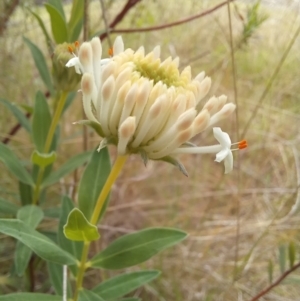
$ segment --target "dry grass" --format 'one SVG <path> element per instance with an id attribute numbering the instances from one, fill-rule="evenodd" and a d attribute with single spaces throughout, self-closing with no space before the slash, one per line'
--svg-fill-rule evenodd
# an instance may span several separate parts
<path id="1" fill-rule="evenodd" d="M 189 238 L 178 246 L 157 256 L 141 267 L 160 268 L 164 272 L 157 281 L 136 293 L 148 301 L 179 300 L 191 301 L 248 300 L 268 284 L 267 266 L 270 259 L 274 264 L 274 278 L 280 275 L 278 260 L 278 246 L 293 241 L 299 251 L 299 221 L 298 206 L 300 202 L 298 188 L 300 183 L 299 148 L 300 108 L 299 101 L 299 37 L 296 42 L 264 103 L 257 102 L 298 25 L 298 10 L 263 5 L 261 10 L 270 15 L 268 19 L 254 34 L 246 45 L 236 51 L 239 122 L 239 128 L 241 132 L 255 108 L 259 106 L 258 114 L 253 117 L 246 137 L 250 146 L 247 150 L 235 154 L 236 169 L 229 175 L 223 176 L 223 166 L 214 162 L 212 156 L 185 155 L 181 157 L 189 173 L 188 179 L 166 163 L 152 162 L 145 169 L 139 157 L 131 157 L 113 190 L 111 203 L 106 217 L 101 225 L 104 244 L 123 233 L 149 226 L 169 226 L 181 228 L 190 234 Z M 225 7 L 214 14 L 181 26 L 143 34 L 132 34 L 124 36 L 125 43 L 134 49 L 143 44 L 149 50 L 161 43 L 163 57 L 178 55 L 181 59 L 181 65 L 191 64 L 194 75 L 204 69 L 212 77 L 213 85 L 210 95 L 226 94 L 233 102 L 233 91 L 227 11 Z M 32 33 L 40 30 L 20 11 L 8 29 L 10 33 L 1 39 L 1 78 L 0 95 L 15 102 L 31 104 L 36 89 L 45 90 L 35 71 L 28 69 L 32 64 L 28 51 L 22 43 L 21 33 L 32 38 L 42 46 L 43 41 L 34 39 Z M 171 22 L 212 6 L 211 1 L 153 1 L 145 0 L 130 13 L 120 27 L 147 26 Z M 69 125 L 80 115 L 81 107 L 79 98 L 64 117 L 60 150 L 60 162 L 77 151 L 81 144 L 81 129 Z M 299 271 L 290 278 L 261 300 L 295 300 L 299 298 Z M 26 161 L 33 148 L 24 131 L 20 131 L 10 144 Z M 5 172 L 0 181 L 1 195 L 13 201 L 17 199 L 16 187 L 11 176 Z M 49 207 L 59 203 L 59 196 L 62 191 L 68 191 L 74 183 L 71 177 L 49 191 Z M 1 136 L 9 130 L 15 121 L 4 109 L 1 113 Z M 242 23 L 236 12 L 233 16 L 234 40 L 237 44 L 241 37 Z M 100 17 L 99 2 L 93 2 L 91 25 L 93 31 L 97 32 L 97 21 Z M 210 130 L 193 139 L 198 145 L 214 144 Z M 236 134 L 235 117 L 220 124 L 233 138 Z M 1 243 L 1 252 L 11 258 L 12 245 L 7 246 Z M 112 19 L 120 3 L 114 3 L 108 12 L 108 18 Z M 236 4 L 240 14 L 245 16 L 246 5 L 238 0 Z M 107 275 L 91 272 L 89 282 Z M 89 143 L 91 148 L 97 145 L 98 139 L 92 136 Z M 9 272 L 4 268 L 3 274 Z"/>

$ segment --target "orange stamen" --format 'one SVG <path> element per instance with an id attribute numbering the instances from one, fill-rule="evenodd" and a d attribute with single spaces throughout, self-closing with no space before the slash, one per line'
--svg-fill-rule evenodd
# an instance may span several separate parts
<path id="1" fill-rule="evenodd" d="M 72 55 L 73 51 L 73 48 L 70 46 L 68 46 L 68 50 Z"/>
<path id="2" fill-rule="evenodd" d="M 238 145 L 238 149 L 242 149 L 247 148 L 248 145 L 246 140 L 243 140 L 239 142 Z"/>
<path id="3" fill-rule="evenodd" d="M 113 48 L 109 48 L 108 53 L 110 56 L 113 56 Z"/>
<path id="4" fill-rule="evenodd" d="M 74 44 L 77 49 L 80 45 L 79 41 L 75 41 Z"/>

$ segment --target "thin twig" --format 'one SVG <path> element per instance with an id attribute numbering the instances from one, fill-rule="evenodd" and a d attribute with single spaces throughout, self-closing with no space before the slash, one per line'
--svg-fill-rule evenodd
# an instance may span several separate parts
<path id="1" fill-rule="evenodd" d="M 128 0 L 124 7 L 123 8 L 120 12 L 111 23 L 109 26 L 109 27 L 108 31 L 111 33 L 113 29 L 118 23 L 122 21 L 122 20 L 129 10 L 139 2 L 142 0 Z M 101 41 L 108 36 L 108 32 L 104 32 L 99 36 L 101 40 Z"/>
<path id="2" fill-rule="evenodd" d="M 101 8 L 102 12 L 102 16 L 104 23 L 107 36 L 108 44 L 109 44 L 109 48 L 112 48 L 112 42 L 110 36 L 109 27 L 106 15 L 106 9 L 104 3 L 104 1 L 102 0 L 100 0 Z"/>
<path id="3" fill-rule="evenodd" d="M 13 13 L 19 3 L 19 0 L 12 0 L 11 2 L 7 2 L 4 6 L 4 10 L 1 14 L 0 23 L 0 35 L 1 37 L 6 29 L 7 25 L 9 19 Z"/>
<path id="4" fill-rule="evenodd" d="M 241 136 L 243 138 L 246 134 L 252 121 L 256 115 L 263 102 L 264 101 L 266 96 L 270 90 L 274 82 L 274 81 L 278 74 L 284 62 L 290 51 L 300 32 L 300 26 L 299 26 L 296 31 L 294 35 L 289 43 L 287 48 L 283 54 L 277 66 L 266 87 L 261 96 L 257 102 L 257 104 L 245 127 Z"/>
<path id="5" fill-rule="evenodd" d="M 200 13 L 181 20 L 176 21 L 171 23 L 165 24 L 149 27 L 140 28 L 122 29 L 115 29 L 111 28 L 114 26 L 110 26 L 110 33 L 128 33 L 145 32 L 161 30 L 171 27 L 177 26 L 194 20 L 205 16 L 210 14 L 215 11 L 227 4 L 227 2 L 232 2 L 236 0 L 228 0 L 219 4 L 212 8 Z"/>
<path id="6" fill-rule="evenodd" d="M 88 12 L 89 0 L 84 0 L 84 5 L 83 30 L 83 37 L 84 41 L 87 41 L 89 38 L 89 19 Z M 83 127 L 83 142 L 82 140 L 83 145 L 83 149 L 85 152 L 88 148 L 88 129 L 87 127 Z M 83 109 L 82 107 L 82 112 L 84 118 L 85 116 L 85 114 Z M 76 179 L 76 172 L 75 170 L 75 176 L 74 176 Z"/>
<path id="7" fill-rule="evenodd" d="M 227 0 L 227 8 L 229 28 L 230 39 L 229 40 L 230 46 L 230 50 L 232 69 L 232 73 L 234 93 L 234 101 L 236 105 L 235 115 L 236 117 L 236 137 L 239 142 L 239 125 L 238 110 L 238 106 L 236 76 L 236 72 L 235 61 L 233 41 L 232 26 L 232 22 L 230 4 L 230 0 Z M 240 184 L 241 186 L 240 175 L 240 158 L 238 155 L 237 166 L 237 174 L 236 174 L 238 186 L 238 192 L 236 198 L 236 225 L 235 248 L 235 262 L 233 279 L 235 282 L 237 275 L 238 268 L 239 248 L 240 225 L 240 205 L 241 189 Z"/>
<path id="8" fill-rule="evenodd" d="M 274 282 L 269 286 L 263 290 L 249 301 L 256 301 L 260 299 L 261 297 L 265 295 L 275 287 L 281 283 L 287 276 L 300 267 L 300 262 L 299 262 L 291 268 L 285 272 Z"/>

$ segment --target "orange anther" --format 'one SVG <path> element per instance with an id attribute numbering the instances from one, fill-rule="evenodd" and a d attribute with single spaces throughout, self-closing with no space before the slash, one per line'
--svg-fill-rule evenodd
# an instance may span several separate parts
<path id="1" fill-rule="evenodd" d="M 238 143 L 238 148 L 241 149 L 247 148 L 248 145 L 246 140 L 243 140 Z"/>
<path id="2" fill-rule="evenodd" d="M 75 41 L 74 44 L 77 49 L 80 45 L 79 41 Z"/>
<path id="3" fill-rule="evenodd" d="M 73 48 L 70 46 L 68 46 L 68 50 L 72 55 L 73 51 Z"/>
<path id="4" fill-rule="evenodd" d="M 108 53 L 110 56 L 113 56 L 113 48 L 109 48 Z"/>

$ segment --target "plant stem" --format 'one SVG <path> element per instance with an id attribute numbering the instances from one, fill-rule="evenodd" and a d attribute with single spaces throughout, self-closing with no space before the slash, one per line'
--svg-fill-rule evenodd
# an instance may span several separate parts
<path id="1" fill-rule="evenodd" d="M 94 225 L 96 225 L 98 221 L 101 212 L 106 199 L 110 191 L 112 186 L 115 182 L 121 171 L 129 155 L 124 156 L 118 156 L 109 175 L 101 192 L 100 193 L 90 221 Z M 85 271 L 87 267 L 87 258 L 90 245 L 90 242 L 85 242 L 83 249 L 77 277 L 75 293 L 74 294 L 74 301 L 77 301 L 78 299 L 79 292 L 82 287 L 83 280 Z"/>
<path id="2" fill-rule="evenodd" d="M 67 93 L 65 92 L 61 92 L 61 94 L 55 111 L 50 127 L 46 140 L 44 148 L 44 153 L 48 153 L 50 149 L 54 134 L 58 123 L 66 101 Z"/>
<path id="3" fill-rule="evenodd" d="M 92 224 L 96 225 L 102 209 L 105 201 L 110 191 L 112 186 L 116 180 L 126 161 L 128 157 L 128 155 L 124 155 L 126 156 L 118 156 L 114 165 L 99 196 L 90 221 Z"/>
<path id="4" fill-rule="evenodd" d="M 46 141 L 44 147 L 44 153 L 48 153 L 50 149 L 54 134 L 61 115 L 62 111 L 64 107 L 67 95 L 67 93 L 62 91 L 55 111 L 55 112 L 53 117 L 51 123 L 47 136 Z M 40 195 L 40 190 L 44 174 L 45 168 L 40 167 L 38 173 L 36 183 L 34 190 L 32 204 L 35 204 L 34 205 L 38 203 L 38 199 Z"/>
<path id="5" fill-rule="evenodd" d="M 83 249 L 80 263 L 79 268 L 78 274 L 77 276 L 76 287 L 74 295 L 74 301 L 77 301 L 78 299 L 79 292 L 82 287 L 82 285 L 85 269 L 86 271 L 86 263 L 88 255 L 89 250 L 90 242 L 86 241 L 85 243 L 84 241 L 84 245 Z"/>

